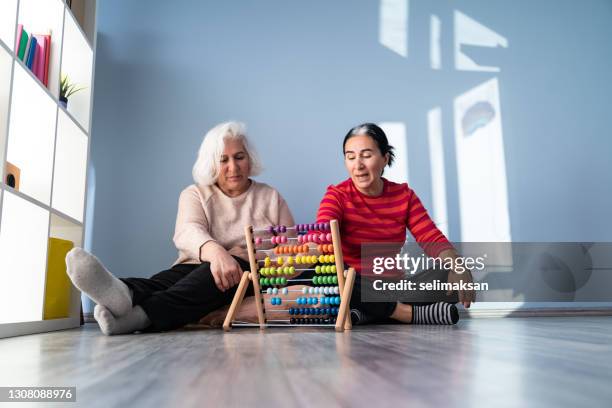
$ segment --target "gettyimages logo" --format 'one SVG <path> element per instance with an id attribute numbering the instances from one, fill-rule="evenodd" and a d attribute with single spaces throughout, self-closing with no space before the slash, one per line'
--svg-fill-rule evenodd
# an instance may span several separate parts
<path id="1" fill-rule="evenodd" d="M 412 275 L 420 270 L 435 269 L 451 270 L 458 274 L 462 274 L 468 271 L 484 271 L 486 254 L 476 257 L 438 258 L 429 257 L 423 254 L 419 256 L 415 257 L 408 254 L 397 254 L 393 257 L 374 257 L 372 263 L 372 272 L 377 275 L 383 274 L 386 271 L 396 271 L 400 270 Z"/>

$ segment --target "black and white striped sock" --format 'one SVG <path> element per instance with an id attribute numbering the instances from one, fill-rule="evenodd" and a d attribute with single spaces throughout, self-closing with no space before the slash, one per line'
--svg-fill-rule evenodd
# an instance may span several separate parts
<path id="1" fill-rule="evenodd" d="M 447 325 L 456 324 L 459 319 L 458 311 L 455 305 L 453 304 L 443 302 L 439 302 L 430 305 L 422 306 L 413 306 L 413 311 L 412 324 L 430 324 Z"/>

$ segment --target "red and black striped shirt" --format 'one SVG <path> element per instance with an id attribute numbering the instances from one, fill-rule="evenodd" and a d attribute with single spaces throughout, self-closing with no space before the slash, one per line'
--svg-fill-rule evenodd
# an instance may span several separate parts
<path id="1" fill-rule="evenodd" d="M 407 228 L 410 232 L 429 257 L 437 257 L 442 251 L 453 247 L 444 235 L 434 224 L 418 197 L 406 183 L 398 184 L 383 178 L 384 185 L 382 194 L 375 197 L 368 196 L 358 191 L 350 178 L 335 186 L 330 185 L 320 204 L 317 215 L 317 222 L 325 222 L 336 218 L 340 225 L 343 255 L 345 263 L 355 268 L 357 272 L 366 275 L 372 275 L 371 271 L 361 271 L 361 245 L 365 243 L 405 243 Z"/>

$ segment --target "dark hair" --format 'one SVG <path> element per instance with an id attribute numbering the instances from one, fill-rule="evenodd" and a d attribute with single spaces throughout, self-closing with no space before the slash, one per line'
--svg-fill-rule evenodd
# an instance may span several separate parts
<path id="1" fill-rule="evenodd" d="M 350 129 L 346 135 L 343 142 L 343 154 L 344 154 L 347 141 L 353 136 L 366 135 L 372 138 L 376 143 L 382 155 L 385 156 L 388 152 L 389 156 L 388 166 L 390 167 L 394 161 L 395 157 L 394 151 L 394 147 L 389 144 L 386 134 L 380 127 L 373 123 L 364 123 Z"/>

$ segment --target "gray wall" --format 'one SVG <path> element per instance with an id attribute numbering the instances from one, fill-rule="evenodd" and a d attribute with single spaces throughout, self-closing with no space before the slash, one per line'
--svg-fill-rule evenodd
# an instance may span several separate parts
<path id="1" fill-rule="evenodd" d="M 397 121 L 406 123 L 410 182 L 429 209 L 432 201 L 427 138 L 426 112 L 436 105 L 451 113 L 453 98 L 488 79 L 499 78 L 511 229 L 513 241 L 612 241 L 612 172 L 609 164 L 612 151 L 611 107 L 612 37 L 612 3 L 607 0 L 564 1 L 410 1 L 408 55 L 405 59 L 379 44 L 379 1 L 184 1 L 106 0 L 98 2 L 98 26 L 90 192 L 87 233 L 89 247 L 119 276 L 148 276 L 170 265 L 177 255 L 171 241 L 179 192 L 191 182 L 191 168 L 204 133 L 216 123 L 234 118 L 246 122 L 267 169 L 259 179 L 276 187 L 285 196 L 298 221 L 312 220 L 326 185 L 345 179 L 340 142 L 347 128 L 364 121 Z M 458 10 L 502 34 L 509 42 L 509 48 L 484 49 L 473 55 L 502 68 L 499 73 L 461 72 L 453 69 L 453 10 Z M 459 241 L 460 235 L 452 114 L 443 115 L 450 239 Z M 429 63 L 429 15 L 436 14 L 442 22 L 442 70 L 431 70 Z"/>

